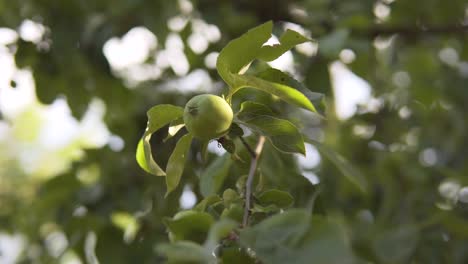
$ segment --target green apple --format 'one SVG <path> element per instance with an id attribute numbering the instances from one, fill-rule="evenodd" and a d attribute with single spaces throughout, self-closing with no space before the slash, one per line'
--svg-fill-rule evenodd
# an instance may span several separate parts
<path id="1" fill-rule="evenodd" d="M 232 109 L 225 99 L 215 95 L 209 94 L 201 94 L 203 95 L 198 95 L 189 100 L 185 106 L 183 119 L 187 129 L 194 137 L 205 140 L 208 140 L 220 137 L 227 133 L 231 125 L 233 118 L 233 113 Z"/>

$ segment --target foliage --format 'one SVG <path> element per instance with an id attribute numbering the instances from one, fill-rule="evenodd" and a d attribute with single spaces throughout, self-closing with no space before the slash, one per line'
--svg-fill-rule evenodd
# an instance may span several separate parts
<path id="1" fill-rule="evenodd" d="M 208 233 L 220 227 L 213 224 L 213 217 L 219 217 L 220 225 L 227 219 L 238 221 L 238 227 L 247 227 L 247 223 L 256 224 L 254 217 L 262 221 L 252 229 L 242 229 L 239 234 L 234 230 L 235 222 L 229 226 L 232 235 L 241 239 L 232 239 L 227 247 L 237 252 L 237 256 L 230 253 L 229 258 L 241 258 L 244 251 L 251 250 L 256 254 L 249 259 L 270 263 L 283 263 L 288 260 L 294 263 L 306 263 L 312 261 L 319 263 L 353 263 L 353 258 L 347 245 L 341 239 L 344 235 L 337 230 L 338 226 L 330 226 L 326 219 L 311 219 L 310 213 L 306 211 L 287 211 L 283 213 L 279 210 L 288 207 L 293 203 L 293 197 L 287 192 L 271 189 L 263 190 L 257 197 L 259 205 L 253 211 L 250 207 L 251 182 L 256 173 L 257 160 L 263 149 L 259 142 L 255 153 L 251 153 L 252 159 L 246 184 L 246 191 L 242 194 L 230 189 L 224 192 L 222 201 L 212 205 L 217 205 L 212 215 L 204 212 L 184 211 L 177 213 L 174 218 L 165 221 L 171 240 L 175 243 L 159 246 L 158 251 L 167 257 L 169 262 L 186 263 L 218 263 L 217 259 L 227 258 L 222 253 L 225 246 L 212 247 L 230 233 L 225 232 L 224 236 L 218 237 L 215 243 L 205 242 L 212 246 L 203 248 L 190 242 L 203 242 Z M 303 42 L 307 39 L 295 31 L 289 30 L 280 38 L 281 43 L 270 47 L 262 45 L 271 36 L 272 23 L 268 22 L 249 31 L 240 37 L 230 42 L 220 53 L 217 62 L 217 70 L 229 86 L 227 101 L 231 102 L 236 91 L 243 87 L 257 88 L 292 104 L 312 111 L 316 111 L 311 102 L 302 93 L 290 86 L 264 80 L 253 75 L 248 76 L 237 73 L 257 59 L 272 61 L 294 46 Z M 217 140 L 223 142 L 236 140 L 243 135 L 236 135 L 235 131 L 243 125 L 261 137 L 266 137 L 277 150 L 287 153 L 306 154 L 303 137 L 295 125 L 284 119 L 279 119 L 267 105 L 251 101 L 244 101 L 236 113 L 232 132 L 228 131 Z M 166 176 L 167 195 L 177 187 L 185 165 L 187 153 L 194 136 L 191 130 L 179 139 L 168 161 L 165 174 L 154 161 L 149 143 L 149 137 L 161 127 L 180 117 L 180 109 L 171 105 L 157 105 L 148 112 L 148 123 L 146 131 L 137 148 L 137 160 L 142 168 L 157 176 Z M 225 178 L 231 164 L 225 155 L 213 162 L 201 180 L 201 192 L 207 197 L 216 193 Z M 235 148 L 231 149 L 221 144 L 235 160 L 236 154 Z M 324 254 L 323 247 L 334 245 L 333 251 Z M 247 151 L 252 151 L 251 147 L 241 138 Z M 221 252 L 215 258 L 212 257 L 214 248 Z M 218 115 L 211 112 L 203 113 L 198 115 Z M 280 76 L 288 76 L 278 70 L 270 69 L 278 72 Z M 335 249 L 344 250 L 335 255 Z M 149 169 L 148 163 L 158 170 Z M 320 233 L 324 233 L 325 237 L 316 237 Z M 295 231 L 288 230 L 287 226 L 291 226 Z M 289 78 L 293 84 L 299 82 Z M 251 209 L 256 215 L 250 215 Z M 301 223 L 292 223 L 298 219 Z M 284 239 L 288 244 L 282 245 Z M 216 209 L 223 213 L 216 213 Z"/>
<path id="2" fill-rule="evenodd" d="M 0 240 L 19 245 L 18 263 L 164 263 L 256 263 L 411 263 L 467 263 L 468 232 L 466 163 L 467 121 L 468 36 L 466 32 L 466 1 L 355 1 L 307 0 L 267 1 L 106 1 L 22 1 L 0 0 L 0 197 Z M 193 138 L 182 125 L 183 104 L 200 93 L 223 94 L 235 112 L 234 124 L 225 137 L 209 142 Z M 246 189 L 259 137 L 267 137 L 255 166 L 248 225 L 244 225 Z M 357 92 L 354 82 L 368 83 L 368 98 L 360 104 L 351 103 L 352 113 L 343 117 L 340 104 L 352 101 Z M 14 254 L 14 250 L 0 253 L 0 263 Z M 28 35 L 28 26 L 42 32 L 38 36 Z M 132 58 L 125 64 L 115 64 L 116 59 Z M 279 38 L 277 44 L 270 44 L 271 33 Z M 134 49 L 125 50 L 125 43 L 133 41 Z M 219 53 L 216 65 L 209 61 Z M 350 93 L 343 97 L 343 85 Z M 190 196 L 197 203 L 187 205 Z M 277 63 L 290 61 L 283 67 Z"/>

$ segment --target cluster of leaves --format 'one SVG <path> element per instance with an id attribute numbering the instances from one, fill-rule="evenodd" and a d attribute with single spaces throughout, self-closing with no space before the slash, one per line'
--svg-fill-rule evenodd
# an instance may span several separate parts
<path id="1" fill-rule="evenodd" d="M 242 224 L 246 196 L 252 195 L 245 192 L 245 177 L 240 177 L 237 182 L 238 190 L 231 189 L 219 190 L 233 160 L 242 161 L 237 154 L 235 140 L 239 138 L 245 142 L 244 133 L 240 125 L 244 126 L 256 135 L 266 137 L 276 150 L 285 153 L 297 153 L 305 155 L 304 137 L 296 126 L 288 120 L 279 118 L 268 106 L 254 101 L 244 101 L 235 115 L 235 119 L 227 135 L 217 140 L 229 152 L 212 163 L 201 178 L 201 191 L 205 198 L 192 210 L 179 212 L 172 218 L 166 218 L 165 223 L 169 230 L 169 236 L 173 243 L 160 245 L 157 251 L 166 256 L 171 263 L 193 262 L 202 263 L 216 263 L 216 257 L 222 259 L 224 263 L 239 263 L 245 259 L 248 263 L 254 263 L 256 259 L 269 263 L 282 263 L 288 259 L 295 263 L 306 263 L 312 259 L 317 263 L 351 263 L 352 257 L 345 238 L 338 225 L 331 223 L 324 218 L 312 216 L 309 210 L 293 210 L 277 214 L 293 204 L 294 199 L 289 193 L 274 189 L 261 190 L 256 196 L 254 208 L 246 208 L 254 226 L 246 229 L 237 230 Z M 247 69 L 254 60 L 270 61 L 274 60 L 293 47 L 310 40 L 292 30 L 287 30 L 280 39 L 278 44 L 271 46 L 263 44 L 271 37 L 273 22 L 268 22 L 250 30 L 240 37 L 230 42 L 220 53 L 217 63 L 218 73 L 228 85 L 229 91 L 226 98 L 229 103 L 233 100 L 232 96 L 242 88 L 254 88 L 270 94 L 297 107 L 316 112 L 311 100 L 320 96 L 311 92 L 305 93 L 314 96 L 310 99 L 300 91 L 305 91 L 300 83 L 284 72 L 271 68 L 256 74 L 246 74 Z M 182 118 L 183 108 L 171 105 L 156 105 L 148 111 L 148 125 L 144 134 L 138 145 L 136 157 L 140 166 L 148 172 L 157 176 L 165 176 L 167 188 L 166 196 L 176 188 L 180 181 L 193 136 L 189 133 L 179 139 L 168 161 L 165 173 L 156 163 L 151 152 L 150 138 L 154 132 L 168 125 L 168 138 L 175 135 L 183 126 Z M 343 254 L 331 254 L 320 250 L 329 244 L 334 246 L 336 250 L 345 250 Z M 201 142 L 202 148 L 201 152 L 205 154 L 208 141 Z M 261 153 L 250 153 L 254 159 Z M 216 195 L 220 191 L 224 192 L 222 197 Z M 336 162 L 342 166 L 344 162 L 340 160 Z M 253 151 L 247 144 L 248 151 Z M 336 157 L 335 152 L 329 156 Z"/>
<path id="2" fill-rule="evenodd" d="M 277 117 L 293 123 L 301 133 L 320 140 L 320 145 L 310 139 L 302 138 L 319 149 L 322 158 L 316 167 L 301 168 L 294 156 L 280 152 L 268 141 L 265 145 L 258 171 L 253 211 L 259 205 L 258 196 L 267 190 L 276 188 L 294 195 L 294 207 L 314 208 L 312 218 L 325 216 L 334 219 L 345 230 L 354 254 L 372 263 L 467 263 L 468 217 L 461 190 L 468 185 L 466 160 L 467 124 L 467 88 L 468 36 L 466 32 L 466 0 L 395 1 L 273 0 L 205 1 L 192 1 L 194 12 L 188 16 L 203 19 L 218 26 L 222 34 L 221 42 L 209 46 L 204 54 L 195 54 L 186 44 L 184 50 L 191 69 L 203 68 L 216 81 L 220 75 L 204 64 L 204 56 L 220 50 L 229 40 L 270 18 L 282 25 L 293 23 L 312 34 L 318 41 L 318 51 L 306 54 L 297 48 L 292 50 L 296 70 L 304 85 L 327 96 L 326 122 L 318 122 L 299 110 L 253 89 L 240 89 L 232 101 L 233 109 L 241 109 L 240 101 L 252 101 L 266 105 Z M 126 148 L 117 153 L 108 148 L 91 151 L 67 173 L 27 188 L 20 196 L 18 187 L 5 194 L 6 179 L 1 174 L 0 232 L 20 233 L 28 239 L 27 248 L 21 258 L 24 262 L 57 263 L 73 252 L 84 262 L 93 247 L 100 263 L 158 263 L 162 261 L 152 246 L 168 240 L 162 216 L 172 216 L 181 210 L 179 200 L 183 189 L 190 188 L 199 201 L 217 193 L 223 200 L 222 189 L 231 188 L 243 198 L 242 188 L 235 188 L 238 178 L 240 187 L 245 185 L 249 156 L 238 141 L 234 140 L 238 156 L 247 163 L 233 161 L 228 153 L 218 157 L 210 151 L 207 156 L 208 165 L 201 163 L 198 153 L 201 145 L 195 140 L 189 151 L 179 186 L 166 198 L 165 177 L 147 177 L 134 161 L 134 146 L 140 139 L 148 108 L 156 104 L 182 105 L 192 94 L 158 89 L 165 81 L 175 77 L 169 68 L 160 79 L 140 84 L 137 88 L 128 89 L 122 80 L 113 74 L 102 52 L 103 45 L 110 38 L 122 35 L 137 25 L 145 26 L 156 35 L 160 44 L 170 33 L 167 26 L 169 19 L 180 14 L 177 5 L 188 1 L 136 1 L 118 0 L 80 1 L 0 0 L 0 26 L 17 29 L 24 19 L 31 19 L 48 27 L 44 46 L 21 40 L 11 50 L 19 67 L 32 69 L 40 102 L 50 103 L 60 95 L 65 95 L 75 118 L 82 116 L 91 98 L 97 96 L 106 103 L 106 123 L 111 131 L 124 139 Z M 370 111 L 359 108 L 354 116 L 345 120 L 335 117 L 333 102 L 340 95 L 332 90 L 329 64 L 340 60 L 356 75 L 368 82 L 379 107 Z M 161 128 L 152 137 L 153 152 L 159 164 L 165 165 L 176 144 L 175 138 L 162 142 L 167 132 Z M 58 257 L 50 252 L 49 235 L 62 231 L 69 242 Z M 269 79 L 261 77 L 265 64 L 252 64 L 254 78 Z M 192 30 L 189 23 L 179 33 L 185 45 Z M 303 176 L 317 174 L 320 183 L 312 186 Z M 28 184 L 14 170 L 9 173 L 22 186 Z M 89 243 L 89 233 L 96 233 L 97 243 Z M 207 236 L 197 240 L 197 245 L 204 247 Z M 342 60 L 342 54 L 354 54 L 353 59 Z M 214 206 L 220 215 L 224 210 L 224 204 Z M 248 136 L 245 141 L 255 145 L 255 136 Z M 320 113 L 319 98 L 311 100 Z M 355 182 L 367 191 L 365 195 L 357 188 Z M 358 177 L 353 167 L 358 168 L 364 177 Z M 424 163 L 428 152 L 433 162 Z M 222 237 L 221 244 L 233 241 Z M 341 178 L 342 171 L 351 181 Z M 306 92 L 291 84 L 309 98 Z M 220 218 L 214 213 L 214 223 Z M 344 156 L 336 155 L 331 148 Z M 234 228 L 236 234 L 243 232 Z"/>

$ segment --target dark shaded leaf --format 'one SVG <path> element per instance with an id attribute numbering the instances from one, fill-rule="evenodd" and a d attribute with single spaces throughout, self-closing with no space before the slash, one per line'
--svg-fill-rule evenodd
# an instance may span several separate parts
<path id="1" fill-rule="evenodd" d="M 407 263 L 409 259 L 414 252 L 416 248 L 419 236 L 417 228 L 413 226 L 407 226 L 405 227 L 397 227 L 394 229 L 378 234 L 378 235 L 373 242 L 373 247 L 376 254 L 382 263 Z"/>
<path id="2" fill-rule="evenodd" d="M 241 104 L 241 109 L 236 117 L 240 120 L 239 121 L 256 132 L 267 137 L 274 146 L 279 150 L 284 152 L 305 154 L 305 146 L 301 135 L 296 127 L 289 121 L 272 116 L 271 111 L 264 105 L 248 101 Z"/>
<path id="3" fill-rule="evenodd" d="M 311 263 L 324 264 L 339 264 L 354 263 L 354 258 L 346 240 L 344 233 L 339 225 L 324 218 L 311 216 L 306 210 L 294 209 L 278 214 L 263 221 L 253 227 L 247 228 L 240 233 L 240 242 L 244 246 L 252 249 L 260 260 L 266 263 L 273 264 L 287 263 L 300 264 L 307 264 Z"/>
<path id="4" fill-rule="evenodd" d="M 164 218 L 164 223 L 170 231 L 170 236 L 173 241 L 185 240 L 189 240 L 194 241 L 199 243 L 204 242 L 206 238 L 209 230 L 214 222 L 213 218 L 210 214 L 193 210 L 186 211 L 182 211 L 178 213 L 172 218 Z"/>
<path id="5" fill-rule="evenodd" d="M 229 156 L 231 156 L 228 153 L 216 158 L 205 170 L 200 177 L 200 191 L 205 198 L 209 196 L 217 193 L 222 186 L 227 175 L 229 171 L 232 161 Z"/>
<path id="6" fill-rule="evenodd" d="M 166 257 L 170 263 L 181 263 L 202 264 L 213 263 L 213 256 L 206 250 L 201 246 L 193 242 L 189 241 L 180 241 L 170 244 L 159 244 L 156 248 L 156 252 L 161 255 Z"/>
<path id="7" fill-rule="evenodd" d="M 265 206 L 274 205 L 280 208 L 285 208 L 289 207 L 294 203 L 294 199 L 291 194 L 287 192 L 279 190 L 273 189 L 269 190 L 267 190 L 256 196 L 257 200 L 260 205 Z"/>
<path id="8" fill-rule="evenodd" d="M 344 47 L 349 35 L 349 31 L 346 29 L 336 29 L 336 30 L 329 34 L 319 39 L 319 52 L 329 58 L 335 58 Z"/>
<path id="9" fill-rule="evenodd" d="M 340 171 L 343 175 L 359 188 L 362 192 L 367 192 L 368 184 L 366 178 L 347 160 L 339 154 L 320 142 L 310 139 L 306 138 L 307 142 L 315 146 L 319 152 L 331 161 Z"/>

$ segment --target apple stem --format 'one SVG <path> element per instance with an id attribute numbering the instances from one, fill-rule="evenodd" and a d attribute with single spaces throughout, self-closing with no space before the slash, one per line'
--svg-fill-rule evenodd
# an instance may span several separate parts
<path id="1" fill-rule="evenodd" d="M 250 147 L 249 147 L 252 152 L 251 155 L 252 155 L 252 159 L 249 171 L 248 177 L 246 182 L 245 203 L 244 213 L 242 226 L 244 227 L 248 226 L 249 215 L 250 215 L 251 204 L 252 186 L 255 173 L 260 155 L 262 151 L 265 140 L 265 136 L 260 136 L 254 152 Z M 244 142 L 243 138 L 241 137 L 242 141 Z M 249 145 L 245 143 L 247 146 Z"/>

